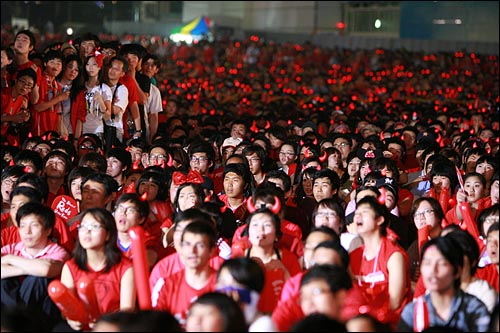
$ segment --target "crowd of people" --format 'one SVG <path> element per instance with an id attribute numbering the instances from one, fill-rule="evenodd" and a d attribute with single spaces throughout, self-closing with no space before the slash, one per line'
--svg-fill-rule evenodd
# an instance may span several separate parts
<path id="1" fill-rule="evenodd" d="M 358 50 L 327 48 L 312 44 L 276 43 L 259 39 L 204 41 L 191 45 L 142 36 L 116 36 L 87 33 L 70 40 L 41 40 L 31 31 L 2 29 L 1 192 L 1 273 L 2 331 L 97 331 L 270 331 L 279 332 L 320 331 L 414 331 L 499 332 L 499 78 L 498 55 L 475 54 L 462 50 L 432 53 L 382 49 Z"/>

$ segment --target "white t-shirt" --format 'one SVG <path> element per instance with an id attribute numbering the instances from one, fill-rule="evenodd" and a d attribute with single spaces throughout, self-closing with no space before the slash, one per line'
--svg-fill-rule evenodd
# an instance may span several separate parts
<path id="1" fill-rule="evenodd" d="M 86 113 L 86 118 L 83 124 L 83 128 L 82 133 L 87 133 L 102 134 L 104 131 L 102 120 L 103 113 L 101 112 L 99 103 L 94 103 L 94 96 L 96 92 L 99 92 L 105 101 L 111 101 L 112 97 L 112 92 L 110 88 L 107 84 L 103 83 L 85 91 Z"/>
<path id="2" fill-rule="evenodd" d="M 149 114 L 153 114 L 158 113 L 163 111 L 162 104 L 162 98 L 160 90 L 155 85 L 151 84 L 150 89 L 149 95 L 144 109 L 146 129 L 146 138 L 149 138 Z"/>
<path id="3" fill-rule="evenodd" d="M 121 84 L 115 94 L 116 86 L 111 87 L 112 97 L 114 93 L 114 99 L 111 104 L 112 104 L 112 109 L 114 105 L 118 106 L 122 109 L 119 114 L 115 114 L 113 118 L 113 115 L 110 120 L 106 121 L 107 125 L 116 127 L 117 131 L 117 137 L 121 142 L 123 139 L 124 130 L 123 121 L 123 115 L 125 112 L 128 105 L 128 89 L 125 85 Z"/>

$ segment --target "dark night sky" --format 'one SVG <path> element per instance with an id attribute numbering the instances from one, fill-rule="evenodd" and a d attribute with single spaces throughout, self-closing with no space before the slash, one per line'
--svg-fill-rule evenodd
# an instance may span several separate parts
<path id="1" fill-rule="evenodd" d="M 63 23 L 68 21 L 79 22 L 85 22 L 91 26 L 100 27 L 104 19 L 133 20 L 134 7 L 134 1 L 114 1 L 115 5 L 110 1 L 87 1 L 83 2 L 71 1 L 62 2 L 56 1 L 1 1 L 2 15 L 2 24 L 6 24 L 10 23 L 12 17 L 28 18 L 31 26 L 32 24 L 42 29 L 48 21 L 51 20 L 56 28 Z"/>

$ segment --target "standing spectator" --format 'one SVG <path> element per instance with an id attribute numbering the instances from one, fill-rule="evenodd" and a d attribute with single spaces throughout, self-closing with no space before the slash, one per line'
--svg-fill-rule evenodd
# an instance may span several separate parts
<path id="1" fill-rule="evenodd" d="M 58 78 L 58 81 L 62 88 L 62 92 L 70 91 L 70 98 L 67 99 L 61 102 L 61 131 L 60 133 L 63 138 L 67 138 L 70 136 L 74 139 L 74 131 L 76 128 L 76 124 L 72 125 L 72 112 L 77 112 L 78 107 L 83 107 L 83 104 L 79 104 L 78 97 L 83 89 L 83 66 L 80 58 L 76 53 L 63 58 L 63 68 Z M 74 102 L 76 104 L 73 110 Z"/>
<path id="2" fill-rule="evenodd" d="M 48 131 L 55 131 L 60 133 L 60 118 L 62 113 L 61 103 L 69 98 L 70 91 L 63 91 L 61 85 L 57 82 L 56 77 L 61 73 L 62 69 L 63 56 L 60 51 L 52 50 L 45 54 L 44 59 L 44 64 L 45 68 L 43 72 L 45 79 L 40 82 L 40 97 L 37 103 L 33 105 L 32 111 L 33 115 L 32 132 L 36 135 L 41 135 Z"/>
<path id="3" fill-rule="evenodd" d="M 1 81 L 1 89 L 6 88 L 11 86 L 12 82 L 12 76 L 16 70 L 15 56 L 14 49 L 9 46 L 2 46 L 1 51 L 1 75 L 0 73 Z"/>
<path id="4" fill-rule="evenodd" d="M 92 54 L 94 54 L 96 50 L 98 50 L 101 44 L 101 42 L 97 36 L 89 32 L 85 32 L 79 39 L 79 42 L 77 46 L 78 48 L 78 52 L 81 58 L 82 62 L 84 62 L 86 58 Z"/>
<path id="5" fill-rule="evenodd" d="M 111 116 L 111 112 L 112 92 L 109 86 L 103 82 L 102 63 L 102 55 L 90 54 L 84 61 L 84 66 L 85 70 L 83 74 L 85 88 L 79 93 L 84 96 L 85 106 L 75 110 L 76 125 L 75 123 L 75 138 L 80 138 L 83 133 L 91 133 L 96 135 L 102 140 L 104 136 L 104 132 L 103 121 L 109 120 Z"/>
<path id="6" fill-rule="evenodd" d="M 126 61 L 127 65 L 124 69 L 124 74 L 120 77 L 119 82 L 127 88 L 128 92 L 128 104 L 124 114 L 123 113 L 124 138 L 126 139 L 140 137 L 143 135 L 139 105 L 146 103 L 147 97 L 141 89 L 138 81 L 136 78 L 136 68 L 144 52 L 144 48 L 138 44 L 127 44 L 122 46 L 118 56 Z"/>
<path id="7" fill-rule="evenodd" d="M 163 112 L 162 97 L 159 89 L 156 85 L 156 80 L 154 76 L 158 73 L 161 66 L 161 62 L 157 56 L 152 54 L 146 54 L 142 60 L 142 73 L 148 77 L 151 82 L 148 97 L 144 107 L 145 114 L 148 120 L 145 124 L 146 128 L 145 137 L 148 142 L 151 142 L 153 138 L 156 134 L 158 129 L 158 114 Z"/>
<path id="8" fill-rule="evenodd" d="M 1 112 L 1 135 L 6 137 L 9 143 L 14 146 L 18 145 L 25 140 L 28 134 L 28 122 L 32 114 L 28 110 L 29 99 L 29 94 L 35 85 L 37 76 L 35 70 L 28 68 L 18 72 L 12 87 L 6 87 L 1 89 Z"/>
<path id="9" fill-rule="evenodd" d="M 39 99 L 40 95 L 39 89 L 42 81 L 42 70 L 44 69 L 37 65 L 31 60 L 29 58 L 30 53 L 35 50 L 36 40 L 35 36 L 32 31 L 28 30 L 22 30 L 18 32 L 17 31 L 14 43 L 15 59 L 16 66 L 18 71 L 29 68 L 33 69 L 36 73 L 36 80 L 34 84 L 33 88 L 29 94 L 29 99 L 31 106 L 37 103 Z M 17 78 L 16 77 L 17 73 L 15 73 L 13 79 Z"/>
<path id="10" fill-rule="evenodd" d="M 116 134 L 111 137 L 105 139 L 108 141 L 105 144 L 107 148 L 111 147 L 114 143 L 118 143 L 114 140 L 118 140 L 119 143 L 123 143 L 124 137 L 126 139 L 123 114 L 124 115 L 130 100 L 128 87 L 118 81 L 125 75 L 128 68 L 128 64 L 126 60 L 120 57 L 115 57 L 110 60 L 108 72 L 108 77 L 106 84 L 110 87 L 112 92 L 111 105 L 111 112 L 110 119 L 106 120 L 106 125 L 116 128 Z"/>

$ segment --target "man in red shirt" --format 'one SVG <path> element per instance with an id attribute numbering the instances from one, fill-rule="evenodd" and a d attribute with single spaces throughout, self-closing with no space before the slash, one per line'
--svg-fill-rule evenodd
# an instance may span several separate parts
<path id="1" fill-rule="evenodd" d="M 209 222 L 196 221 L 187 225 L 182 234 L 180 250 L 178 249 L 181 259 L 185 267 L 180 271 L 172 275 L 166 279 L 162 278 L 157 283 L 163 284 L 160 289 L 152 293 L 152 303 L 153 309 L 158 310 L 168 311 L 174 315 L 181 325 L 185 325 L 185 321 L 187 316 L 187 312 L 192 301 L 206 292 L 215 291 L 216 272 L 209 264 L 211 258 L 216 250 L 216 232 L 214 226 Z"/>

